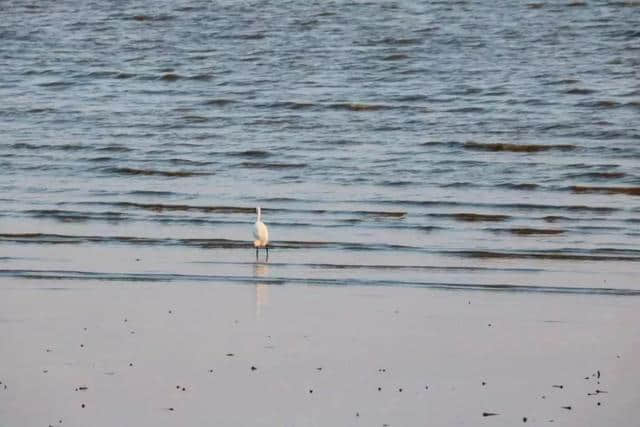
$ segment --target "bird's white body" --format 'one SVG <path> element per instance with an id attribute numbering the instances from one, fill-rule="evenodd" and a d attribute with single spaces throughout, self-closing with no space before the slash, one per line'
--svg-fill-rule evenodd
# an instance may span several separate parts
<path id="1" fill-rule="evenodd" d="M 261 208 L 257 206 L 257 219 L 254 225 L 254 229 L 253 234 L 255 239 L 254 242 L 254 248 L 266 248 L 268 244 L 269 240 L 269 235 L 267 226 L 262 222 L 261 215 Z"/>

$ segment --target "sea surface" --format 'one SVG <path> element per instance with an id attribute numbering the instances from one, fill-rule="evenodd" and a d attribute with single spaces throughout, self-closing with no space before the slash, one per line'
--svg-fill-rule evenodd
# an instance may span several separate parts
<path id="1" fill-rule="evenodd" d="M 0 2 L 0 281 L 17 284 L 36 279 L 117 282 L 247 283 L 338 286 L 360 285 L 405 286 L 508 291 L 613 294 L 621 296 L 640 295 L 640 1 L 566 1 L 131 1 L 119 2 L 66 0 Z M 270 251 L 256 262 L 252 230 L 258 204 L 271 233 Z"/>

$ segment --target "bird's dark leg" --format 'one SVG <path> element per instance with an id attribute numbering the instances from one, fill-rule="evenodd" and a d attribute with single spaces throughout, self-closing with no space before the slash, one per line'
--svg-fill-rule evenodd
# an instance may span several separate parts
<path id="1" fill-rule="evenodd" d="M 256 259 L 257 261 L 259 257 L 258 253 L 259 254 L 258 250 L 259 251 L 258 247 L 256 247 Z"/>
<path id="2" fill-rule="evenodd" d="M 269 248 L 268 246 L 264 247 L 266 248 L 266 260 L 268 260 L 269 254 Z"/>

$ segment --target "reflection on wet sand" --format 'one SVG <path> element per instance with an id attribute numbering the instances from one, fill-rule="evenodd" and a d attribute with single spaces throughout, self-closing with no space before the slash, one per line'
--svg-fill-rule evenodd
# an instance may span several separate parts
<path id="1" fill-rule="evenodd" d="M 269 301 L 269 285 L 266 283 L 260 283 L 259 281 L 256 285 L 256 308 L 255 310 L 256 314 L 256 318 L 260 318 L 262 313 L 262 307 L 268 305 Z M 267 278 L 269 271 L 268 264 L 264 263 L 254 263 L 254 278 Z"/>

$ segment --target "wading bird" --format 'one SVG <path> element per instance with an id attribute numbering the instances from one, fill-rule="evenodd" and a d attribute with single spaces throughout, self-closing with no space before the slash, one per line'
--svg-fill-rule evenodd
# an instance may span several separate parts
<path id="1" fill-rule="evenodd" d="M 266 248 L 266 257 L 268 260 L 268 248 L 269 236 L 267 226 L 262 222 L 261 215 L 261 209 L 259 205 L 256 209 L 257 213 L 257 219 L 254 225 L 254 230 L 253 234 L 256 240 L 255 239 L 253 243 L 256 250 L 256 258 L 258 258 L 259 248 Z"/>

